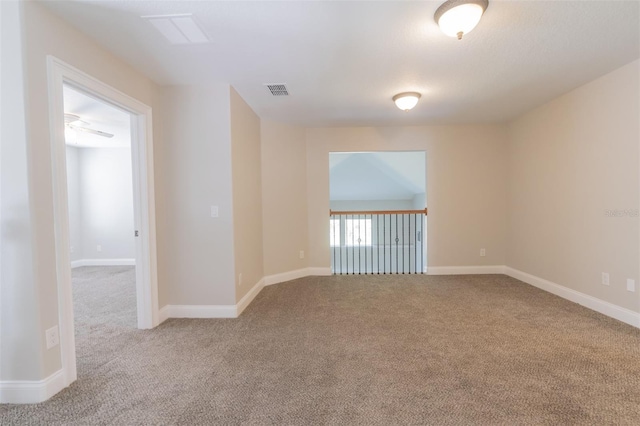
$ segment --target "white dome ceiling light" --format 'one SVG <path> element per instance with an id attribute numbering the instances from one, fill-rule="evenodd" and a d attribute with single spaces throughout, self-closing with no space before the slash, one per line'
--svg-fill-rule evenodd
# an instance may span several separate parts
<path id="1" fill-rule="evenodd" d="M 405 92 L 396 95 L 392 98 L 398 108 L 404 111 L 408 111 L 415 107 L 418 101 L 422 94 L 415 92 Z"/>
<path id="2" fill-rule="evenodd" d="M 466 34 L 475 28 L 489 4 L 488 0 L 448 0 L 439 7 L 436 11 L 434 17 L 442 32 L 451 37 L 456 37 L 460 40 Z"/>

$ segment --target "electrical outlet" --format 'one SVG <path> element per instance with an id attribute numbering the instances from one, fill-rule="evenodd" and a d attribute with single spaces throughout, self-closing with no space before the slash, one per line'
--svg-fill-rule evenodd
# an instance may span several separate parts
<path id="1" fill-rule="evenodd" d="M 238 286 L 241 286 L 242 284 L 242 273 L 239 273 L 238 280 Z"/>
<path id="2" fill-rule="evenodd" d="M 481 257 L 485 257 L 486 255 L 486 250 L 485 248 L 481 248 L 480 251 L 480 255 Z"/>
<path id="3" fill-rule="evenodd" d="M 218 206 L 211 206 L 211 217 L 214 218 L 218 218 L 219 216 L 219 210 Z"/>
<path id="4" fill-rule="evenodd" d="M 96 250 L 98 251 L 96 252 L 101 252 L 102 250 L 102 249 L 101 245 L 97 245 Z"/>
<path id="5" fill-rule="evenodd" d="M 602 276 L 602 284 L 608 286 L 609 286 L 609 273 L 604 273 L 603 271 Z"/>
<path id="6" fill-rule="evenodd" d="M 299 257 L 300 259 L 304 259 L 305 253 L 304 255 L 304 251 L 301 250 L 299 253 Z"/>
<path id="7" fill-rule="evenodd" d="M 55 326 L 45 331 L 46 343 L 46 345 L 47 349 L 51 349 L 59 344 L 59 335 L 58 328 L 59 327 Z"/>
<path id="8" fill-rule="evenodd" d="M 627 290 L 631 292 L 635 292 L 635 280 L 633 279 L 627 279 Z"/>

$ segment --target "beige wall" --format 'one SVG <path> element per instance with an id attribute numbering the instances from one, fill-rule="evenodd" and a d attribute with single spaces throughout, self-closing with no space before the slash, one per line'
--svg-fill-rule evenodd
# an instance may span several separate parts
<path id="1" fill-rule="evenodd" d="M 262 120 L 261 125 L 262 181 L 263 221 L 264 272 L 266 276 L 300 269 L 308 267 L 307 190 L 305 132 L 303 128 Z M 299 254 L 303 250 L 306 254 L 305 259 L 300 259 Z"/>
<path id="2" fill-rule="evenodd" d="M 614 304 L 640 312 L 639 294 L 626 291 L 626 278 L 638 280 L 639 254 L 639 221 L 637 216 L 606 217 L 606 210 L 637 210 L 639 206 L 639 71 L 640 62 L 636 61 L 528 113 L 511 124 L 509 154 L 509 220 L 507 265 Z M 601 272 L 610 273 L 610 286 L 601 285 Z"/>
<path id="3" fill-rule="evenodd" d="M 396 151 L 426 151 L 428 226 L 428 266 L 503 265 L 505 260 L 506 242 L 506 166 L 507 136 L 504 126 L 456 126 L 325 128 L 308 129 L 306 138 L 309 245 L 309 265 L 315 267 L 330 267 L 329 230 L 329 152 Z M 480 248 L 486 248 L 486 257 L 479 257 Z"/>
<path id="4" fill-rule="evenodd" d="M 206 87 L 166 87 L 162 89 L 162 107 L 159 119 L 163 124 L 163 139 L 159 146 L 162 156 L 158 162 L 156 175 L 163 175 L 163 204 L 158 206 L 163 212 L 163 221 L 158 223 L 158 229 L 162 231 L 164 242 L 158 275 L 164 279 L 167 296 L 160 300 L 160 308 L 165 304 L 180 305 L 235 305 L 234 270 L 233 210 L 231 187 L 231 146 L 230 141 L 229 84 L 219 84 Z M 211 218 L 211 206 L 218 206 L 219 218 Z"/>
<path id="5" fill-rule="evenodd" d="M 18 355 L 19 363 L 4 370 L 2 379 L 40 380 L 61 368 L 59 347 L 49 350 L 44 349 L 45 330 L 58 324 L 57 300 L 57 296 L 53 218 L 53 200 L 48 100 L 47 55 L 52 55 L 91 75 L 125 93 L 153 107 L 155 94 L 158 89 L 154 83 L 114 56 L 107 52 L 87 37 L 48 12 L 35 2 L 18 2 L 22 15 L 22 28 L 26 98 L 24 114 L 26 125 L 26 164 L 28 175 L 12 183 L 16 185 L 28 184 L 29 192 L 27 214 L 22 218 L 21 230 L 33 243 L 32 256 L 21 256 L 17 262 L 11 266 L 15 273 L 10 272 L 13 286 L 21 291 L 32 292 L 27 296 L 38 305 L 38 316 L 27 310 L 14 312 L 13 322 L 29 324 L 37 321 L 36 330 L 33 335 L 37 336 L 38 346 Z M 33 259 L 32 277 L 18 273 Z M 160 138 L 160 132 L 153 128 L 156 139 Z"/>
<path id="6" fill-rule="evenodd" d="M 227 83 L 203 88 L 171 87 L 163 89 L 34 2 L 2 2 L 2 38 L 3 120 L 9 117 L 14 127 L 2 126 L 2 142 L 0 219 L 2 223 L 2 354 L 1 380 L 41 380 L 61 368 L 59 348 L 44 350 L 44 330 L 58 324 L 53 217 L 53 201 L 46 59 L 51 54 L 153 108 L 159 292 L 159 304 L 232 305 L 262 276 L 313 266 L 328 267 L 329 151 L 425 150 L 427 159 L 428 266 L 500 265 L 504 264 L 639 312 L 638 292 L 630 293 L 623 288 L 626 278 L 638 278 L 638 217 L 605 217 L 605 210 L 638 209 L 638 139 L 638 65 L 637 61 L 531 112 L 508 126 L 448 126 L 302 129 L 259 120 Z M 263 243 L 247 248 L 245 233 L 258 236 L 264 220 Z M 600 285 L 600 272 L 611 273 L 611 287 Z M 236 291 L 237 272 L 243 272 L 246 287 Z M 210 218 L 210 205 L 219 205 L 220 218 Z M 239 213 L 234 242 L 234 214 Z M 306 250 L 306 259 L 298 259 L 299 250 Z M 487 257 L 478 256 L 482 246 L 487 249 Z M 241 217 L 246 210 L 254 216 Z"/>
<path id="7" fill-rule="evenodd" d="M 0 102 L 2 125 L 0 129 L 0 180 L 1 186 L 0 209 L 1 238 L 0 263 L 0 380 L 38 380 L 44 377 L 42 361 L 44 343 L 41 337 L 41 325 L 38 289 L 35 274 L 34 242 L 32 236 L 30 192 L 28 177 L 28 149 L 23 60 L 23 41 L 21 37 L 21 11 L 18 2 L 0 2 L 1 33 L 0 38 L 1 47 Z"/>
<path id="8" fill-rule="evenodd" d="M 260 119 L 232 87 L 230 93 L 232 170 L 234 250 L 236 277 L 236 301 L 240 300 L 246 293 L 263 278 L 263 241 L 261 165 L 260 127 Z"/>

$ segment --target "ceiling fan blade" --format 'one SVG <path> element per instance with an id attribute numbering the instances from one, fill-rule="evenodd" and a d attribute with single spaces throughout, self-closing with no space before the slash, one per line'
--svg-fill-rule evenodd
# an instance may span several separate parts
<path id="1" fill-rule="evenodd" d="M 83 127 L 72 125 L 70 125 L 71 128 L 78 131 L 89 133 L 108 138 L 112 138 L 114 135 L 109 133 Z"/>
<path id="2" fill-rule="evenodd" d="M 82 125 L 86 126 L 91 124 L 81 119 L 78 115 L 69 113 L 64 113 L 64 121 L 66 125 Z"/>

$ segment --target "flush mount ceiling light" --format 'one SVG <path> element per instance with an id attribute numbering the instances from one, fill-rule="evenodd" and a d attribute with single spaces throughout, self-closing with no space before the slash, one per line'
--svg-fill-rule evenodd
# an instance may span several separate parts
<path id="1" fill-rule="evenodd" d="M 415 107 L 418 101 L 422 94 L 415 92 L 405 92 L 396 95 L 392 98 L 398 108 L 404 111 L 408 111 Z"/>
<path id="2" fill-rule="evenodd" d="M 451 37 L 456 37 L 460 40 L 466 34 L 475 28 L 488 6 L 488 0 L 448 0 L 439 7 L 436 11 L 434 17 L 442 32 Z"/>

